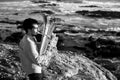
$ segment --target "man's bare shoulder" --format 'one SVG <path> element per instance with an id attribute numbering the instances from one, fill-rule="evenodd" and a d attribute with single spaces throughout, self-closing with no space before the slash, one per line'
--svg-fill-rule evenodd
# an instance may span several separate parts
<path id="1" fill-rule="evenodd" d="M 24 40 L 24 43 L 29 44 L 34 44 L 35 43 L 33 39 L 34 38 L 30 36 L 26 36 Z"/>
<path id="2" fill-rule="evenodd" d="M 21 39 L 20 44 L 24 44 L 33 42 L 31 38 L 32 37 L 30 37 L 26 35 Z"/>

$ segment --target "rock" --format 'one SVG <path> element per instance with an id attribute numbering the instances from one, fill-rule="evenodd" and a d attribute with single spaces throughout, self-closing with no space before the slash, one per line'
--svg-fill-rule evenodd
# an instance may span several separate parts
<path id="1" fill-rule="evenodd" d="M 0 37 L 3 42 L 8 36 L 10 36 L 12 33 L 12 31 L 6 29 L 5 31 L 4 29 L 2 30 L 1 28 L 0 33 Z"/>
<path id="2" fill-rule="evenodd" d="M 50 46 L 52 48 L 48 48 L 48 49 L 47 53 L 43 55 L 42 59 L 41 64 L 43 67 L 43 72 L 44 80 L 117 80 L 117 78 L 110 72 L 104 68 L 100 66 L 94 62 L 87 58 L 81 55 L 72 55 L 76 53 L 74 53 L 69 51 L 70 52 L 64 51 L 65 52 L 60 51 L 58 52 L 56 48 L 56 43 L 57 39 L 55 38 L 54 38 L 51 43 Z"/>
<path id="3" fill-rule="evenodd" d="M 18 46 L 14 45 L 6 44 L 1 43 L 0 46 L 0 79 L 3 80 L 23 80 L 23 78 L 26 78 L 25 74 L 22 69 L 21 66 L 20 60 L 19 57 L 15 56 L 18 54 Z"/>
<path id="4" fill-rule="evenodd" d="M 81 55 L 78 55 L 72 52 L 64 51 L 57 51 L 56 45 L 57 43 L 57 37 L 53 38 L 47 50 L 46 54 L 42 55 L 40 59 L 42 58 L 41 62 L 40 63 L 43 68 L 43 74 L 42 74 L 44 79 L 42 80 L 117 80 L 115 76 L 109 71 L 102 67 L 97 64 L 89 59 Z M 2 72 L 7 75 L 7 78 L 4 79 L 12 79 L 14 80 L 19 79 L 17 80 L 22 79 L 26 77 L 21 69 L 21 65 L 19 61 L 19 59 L 15 59 L 18 57 L 14 55 L 18 53 L 16 50 L 16 49 L 18 50 L 19 49 L 11 46 L 13 45 L 7 44 L 1 44 L 1 48 L 5 48 L 6 52 L 6 57 L 4 57 L 3 56 L 1 63 L 5 63 L 3 62 L 2 61 L 5 61 L 6 63 L 6 65 L 2 64 L 1 65 L 1 66 L 3 70 Z M 10 78 L 13 77 L 8 75 L 10 75 L 14 75 L 15 78 Z M 12 68 L 9 68 L 5 66 L 7 65 Z M 10 73 L 12 69 L 12 71 L 14 72 Z M 17 65 L 18 63 L 20 65 Z M 4 68 L 2 67 L 3 65 L 4 67 Z M 55 34 L 54 36 L 56 36 Z M 17 61 L 17 64 L 16 63 Z"/>
<path id="5" fill-rule="evenodd" d="M 106 36 L 102 36 L 104 37 L 97 38 L 89 37 L 89 43 L 85 44 L 86 46 L 86 48 L 90 48 L 93 52 L 91 52 L 95 55 L 91 55 L 96 57 L 100 56 L 105 58 L 109 58 L 118 57 L 120 54 L 119 55 L 120 50 L 120 46 L 119 43 L 120 45 L 119 39 L 118 41 L 116 37 L 115 39 L 113 38 L 112 40 L 112 37 L 107 38 L 109 37 Z"/>
<path id="6" fill-rule="evenodd" d="M 120 14 L 120 12 L 116 11 L 101 11 L 103 10 L 93 11 L 84 10 L 82 11 L 76 11 L 75 13 L 87 16 L 91 17 L 102 18 L 111 19 L 116 18 L 114 19 L 119 18 L 120 18 L 119 12 Z"/>
<path id="7" fill-rule="evenodd" d="M 40 10 L 42 11 L 38 10 L 40 11 L 34 11 L 29 14 L 40 14 L 41 13 L 51 15 L 55 13 L 51 10 Z"/>
<path id="8" fill-rule="evenodd" d="M 54 53 L 54 55 L 49 62 L 49 65 L 43 70 L 45 78 L 45 80 L 117 80 L 115 76 L 110 73 L 109 71 L 93 62 L 87 58 L 83 56 L 74 55 L 76 56 L 74 56 L 69 54 L 69 51 L 68 53 L 64 54 L 66 53 Z"/>
<path id="9" fill-rule="evenodd" d="M 15 32 L 10 35 L 5 38 L 7 39 L 4 39 L 4 42 L 10 42 L 15 43 L 19 43 L 22 38 L 24 34 L 21 32 Z"/>
<path id="10" fill-rule="evenodd" d="M 118 66 L 118 63 L 114 63 L 112 60 L 108 59 L 94 59 L 94 61 L 98 64 L 99 64 L 107 69 L 111 71 L 116 71 Z"/>
<path id="11" fill-rule="evenodd" d="M 50 15 L 54 14 L 54 12 L 50 10 L 45 10 L 47 11 L 44 10 L 40 12 L 46 14 Z"/>

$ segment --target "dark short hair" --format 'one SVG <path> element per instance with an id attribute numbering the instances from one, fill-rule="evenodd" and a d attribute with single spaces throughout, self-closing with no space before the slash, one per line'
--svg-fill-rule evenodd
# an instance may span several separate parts
<path id="1" fill-rule="evenodd" d="M 24 20 L 21 26 L 18 26 L 18 28 L 20 28 L 26 31 L 27 33 L 28 29 L 30 29 L 34 28 L 33 25 L 34 24 L 39 24 L 37 20 L 36 19 L 28 18 Z"/>

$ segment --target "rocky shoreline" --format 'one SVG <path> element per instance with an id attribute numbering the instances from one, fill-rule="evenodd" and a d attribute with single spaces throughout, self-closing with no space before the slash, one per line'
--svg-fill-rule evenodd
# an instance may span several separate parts
<path id="1" fill-rule="evenodd" d="M 56 29 L 54 31 L 59 38 L 57 46 L 58 50 L 64 55 L 56 54 L 54 55 L 55 57 L 64 58 L 69 61 L 74 61 L 70 64 L 64 63 L 63 64 L 64 61 L 59 64 L 57 63 L 61 60 L 55 60 L 57 61 L 52 60 L 50 61 L 50 65 L 47 67 L 45 75 L 48 76 L 49 80 L 54 77 L 55 79 L 52 80 L 58 80 L 56 79 L 62 80 L 62 79 L 66 80 L 70 79 L 74 80 L 78 80 L 79 78 L 87 80 L 97 80 L 97 75 L 98 76 L 102 76 L 101 72 L 106 74 L 105 77 L 110 77 L 104 80 L 114 80 L 120 79 L 120 72 L 119 74 L 120 66 L 120 59 L 119 55 L 120 49 L 120 39 L 119 34 L 120 36 L 119 30 L 120 32 L 119 25 L 120 25 L 119 20 L 120 22 L 119 16 L 119 12 L 109 11 L 85 11 L 87 10 L 83 11 L 80 10 L 71 12 L 64 10 L 58 4 L 52 3 L 44 3 L 46 4 L 36 3 L 36 4 L 29 2 L 23 2 L 19 3 L 18 7 L 16 8 L 17 3 L 14 2 L 14 5 L 9 3 L 5 3 L 1 5 L 0 12 L 0 57 L 1 61 L 0 68 L 0 74 L 1 79 L 3 77 L 7 79 L 19 79 L 28 78 L 25 74 L 21 69 L 21 65 L 19 59 L 16 55 L 18 54 L 18 44 L 23 35 L 17 28 L 22 22 L 25 18 L 31 17 L 36 19 L 39 20 L 42 18 L 41 13 L 44 14 L 55 15 L 57 21 L 56 25 Z M 64 77 L 67 73 L 67 71 L 65 75 L 64 69 L 66 64 L 67 64 L 67 68 L 72 65 L 76 65 L 78 70 L 74 70 L 77 71 L 77 74 L 73 75 L 71 74 L 74 73 L 72 69 L 68 69 L 68 73 L 73 76 L 71 77 Z M 81 72 L 83 71 L 82 69 L 78 69 L 79 67 L 78 66 L 83 66 L 80 68 L 85 68 L 86 73 L 87 72 L 94 72 L 92 73 L 93 74 L 88 76 L 89 73 L 88 74 Z M 93 66 L 96 70 L 96 72 L 90 71 L 88 70 L 94 68 L 90 67 Z M 74 60 L 75 60 L 82 63 L 81 64 L 75 63 Z M 98 67 L 97 63 L 98 64 L 105 68 Z M 98 80 L 103 80 L 103 77 L 99 78 L 98 79 Z M 82 60 L 87 62 L 84 64 Z M 7 4 L 6 7 L 2 5 Z M 100 73 L 95 73 L 98 71 L 100 71 Z M 76 59 L 72 59 L 73 56 Z M 55 71 L 59 69 L 61 71 Z M 81 70 L 79 74 L 78 73 L 79 70 Z M 71 66 L 75 69 L 76 67 Z M 91 8 L 91 6 L 86 7 L 89 8 L 87 7 Z M 115 75 L 115 77 L 110 75 Z M 87 64 L 91 65 L 92 66 L 87 66 L 89 65 Z M 109 71 L 105 70 L 108 69 Z M 59 73 L 62 71 L 64 72 Z M 57 66 L 54 65 L 56 64 Z M 55 69 L 52 68 L 54 67 Z"/>

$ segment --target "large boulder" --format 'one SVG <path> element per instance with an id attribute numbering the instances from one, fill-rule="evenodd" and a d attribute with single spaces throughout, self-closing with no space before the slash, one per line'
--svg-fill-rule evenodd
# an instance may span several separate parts
<path id="1" fill-rule="evenodd" d="M 51 43 L 49 48 L 48 49 L 47 54 L 43 54 L 40 59 L 42 59 L 39 61 L 41 61 L 40 63 L 43 68 L 43 80 L 117 80 L 117 78 L 109 71 L 99 65 L 87 58 L 81 55 L 77 55 L 77 53 L 75 56 L 75 53 L 68 51 L 57 51 L 56 44 L 57 38 L 54 38 Z"/>
<path id="2" fill-rule="evenodd" d="M 54 55 L 49 62 L 50 63 L 46 66 L 48 67 L 45 67 L 43 71 L 44 73 L 45 80 L 117 80 L 115 76 L 110 73 L 112 72 L 110 72 L 104 68 L 95 63 L 87 58 L 83 56 L 73 55 L 68 54 L 71 52 L 69 52 L 65 54 L 65 52 L 62 53 L 55 53 Z"/>

